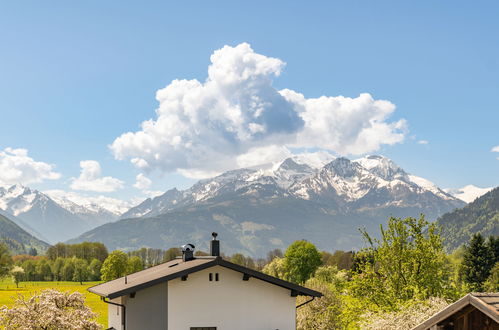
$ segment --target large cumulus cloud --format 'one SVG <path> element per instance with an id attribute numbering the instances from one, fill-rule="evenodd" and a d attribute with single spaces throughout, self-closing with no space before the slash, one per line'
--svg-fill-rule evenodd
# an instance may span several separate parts
<path id="1" fill-rule="evenodd" d="M 289 148 L 318 148 L 342 154 L 359 154 L 374 151 L 384 144 L 393 144 L 404 140 L 405 121 L 387 122 L 388 117 L 395 111 L 395 106 L 387 101 L 374 100 L 369 94 L 361 94 L 358 98 L 326 97 L 308 99 L 301 94 L 288 89 L 279 91 L 272 86 L 272 80 L 280 74 L 284 66 L 284 61 L 255 53 L 248 43 L 243 43 L 235 47 L 226 46 L 213 52 L 206 81 L 190 80 L 175 80 L 163 89 L 157 91 L 156 98 L 159 103 L 155 118 L 142 122 L 140 131 L 124 133 L 109 146 L 117 159 L 130 159 L 134 165 L 146 171 L 157 169 L 164 172 L 177 171 L 187 176 L 196 177 L 209 176 L 225 170 L 257 163 L 260 156 L 263 162 L 271 162 L 290 154 Z"/>

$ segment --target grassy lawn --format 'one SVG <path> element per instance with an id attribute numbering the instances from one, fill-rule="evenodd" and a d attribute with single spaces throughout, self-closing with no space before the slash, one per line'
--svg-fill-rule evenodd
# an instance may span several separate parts
<path id="1" fill-rule="evenodd" d="M 14 282 L 10 279 L 5 279 L 0 282 L 0 306 L 5 306 L 9 307 L 13 305 L 18 293 L 28 296 L 34 292 L 40 291 L 49 288 L 61 291 L 68 291 L 72 292 L 76 291 L 82 293 L 85 297 L 86 303 L 94 312 L 98 314 L 97 320 L 102 326 L 107 328 L 107 304 L 101 301 L 99 296 L 96 295 L 87 291 L 88 288 L 101 282 L 85 282 L 81 286 L 79 282 L 19 282 L 19 288 L 17 288 Z"/>

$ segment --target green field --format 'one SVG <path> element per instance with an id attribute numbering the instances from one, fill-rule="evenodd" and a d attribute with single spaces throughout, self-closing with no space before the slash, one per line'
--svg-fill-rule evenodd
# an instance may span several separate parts
<path id="1" fill-rule="evenodd" d="M 19 282 L 19 288 L 17 288 L 14 282 L 10 279 L 5 279 L 0 282 L 0 306 L 5 306 L 9 307 L 13 305 L 18 293 L 28 296 L 34 292 L 38 292 L 45 289 L 55 289 L 60 291 L 81 292 L 85 297 L 87 306 L 89 306 L 98 315 L 97 319 L 98 323 L 107 328 L 107 304 L 101 301 L 99 296 L 96 295 L 87 291 L 88 286 L 89 287 L 97 284 L 101 282 L 85 282 L 81 286 L 79 282 Z"/>

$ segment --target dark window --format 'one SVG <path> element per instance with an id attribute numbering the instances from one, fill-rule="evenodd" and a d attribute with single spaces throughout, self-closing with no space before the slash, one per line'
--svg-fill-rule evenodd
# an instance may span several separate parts
<path id="1" fill-rule="evenodd" d="M 215 281 L 219 281 L 219 274 L 217 273 L 215 273 Z"/>
<path id="2" fill-rule="evenodd" d="M 215 327 L 190 327 L 190 330 L 217 330 L 217 328 Z"/>
<path id="3" fill-rule="evenodd" d="M 211 273 L 209 273 L 209 281 L 213 281 L 213 274 Z"/>

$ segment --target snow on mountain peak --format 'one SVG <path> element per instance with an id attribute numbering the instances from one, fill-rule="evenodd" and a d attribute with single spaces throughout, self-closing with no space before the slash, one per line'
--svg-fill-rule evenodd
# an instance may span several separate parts
<path id="1" fill-rule="evenodd" d="M 446 192 L 463 201 L 467 203 L 471 203 L 472 202 L 477 198 L 492 190 L 493 188 L 494 187 L 482 188 L 478 187 L 470 184 L 458 189 L 444 189 Z"/>
<path id="2" fill-rule="evenodd" d="M 408 174 L 390 159 L 379 155 L 370 155 L 353 161 L 358 163 L 371 172 L 377 175 L 386 180 L 390 181 L 396 179 L 400 179 Z"/>

